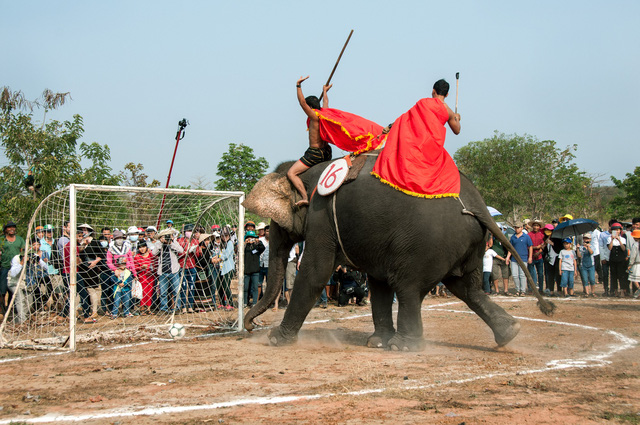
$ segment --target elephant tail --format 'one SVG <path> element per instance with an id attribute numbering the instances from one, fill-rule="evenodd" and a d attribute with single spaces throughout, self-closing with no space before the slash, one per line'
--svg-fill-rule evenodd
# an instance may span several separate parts
<path id="1" fill-rule="evenodd" d="M 511 254 L 513 259 L 515 259 L 524 272 L 528 283 L 532 290 L 534 295 L 538 300 L 537 304 L 539 308 L 545 315 L 552 316 L 556 308 L 554 303 L 543 298 L 534 282 L 526 264 L 522 260 L 513 246 L 498 226 L 486 207 L 479 211 L 473 211 L 473 213 L 480 223 L 486 227 L 496 238 Z"/>

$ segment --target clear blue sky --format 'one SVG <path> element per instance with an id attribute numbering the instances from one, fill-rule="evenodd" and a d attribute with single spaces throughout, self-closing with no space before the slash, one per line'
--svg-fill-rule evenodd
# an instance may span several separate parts
<path id="1" fill-rule="evenodd" d="M 298 158 L 307 147 L 305 117 L 295 98 L 295 80 L 302 75 L 312 75 L 302 86 L 306 95 L 319 93 L 351 28 L 356 30 L 334 78 L 330 98 L 331 106 L 358 114 L 385 125 L 410 108 L 419 98 L 429 96 L 434 80 L 445 77 L 452 85 L 448 105 L 455 103 L 455 72 L 460 72 L 459 112 L 462 116 L 462 133 L 456 136 L 449 132 L 445 146 L 451 154 L 469 142 L 491 137 L 495 130 L 555 140 L 561 147 L 577 143 L 577 166 L 590 173 L 621 178 L 640 164 L 637 153 L 640 130 L 640 52 L 640 1 L 597 2 L 593 1 L 486 2 L 372 1 L 271 2 L 261 1 L 224 2 L 218 1 L 0 1 L 2 34 L 0 83 L 36 99 L 44 89 L 69 92 L 74 100 L 47 118 L 70 119 L 73 114 L 83 115 L 86 130 L 83 141 L 110 145 L 114 171 L 121 171 L 125 162 L 141 162 L 149 176 L 165 183 L 173 151 L 178 121 L 185 116 L 190 122 L 185 140 L 180 143 L 171 183 L 186 185 L 199 176 L 214 182 L 217 163 L 230 142 L 243 143 L 268 160 L 271 169 L 281 161 Z"/>

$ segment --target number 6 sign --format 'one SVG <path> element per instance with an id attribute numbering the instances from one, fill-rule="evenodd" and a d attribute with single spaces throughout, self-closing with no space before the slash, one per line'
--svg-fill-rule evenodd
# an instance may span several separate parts
<path id="1" fill-rule="evenodd" d="M 317 187 L 318 194 L 325 196 L 334 192 L 341 186 L 347 175 L 349 168 L 347 162 L 343 157 L 331 163 L 324 171 L 321 175 Z"/>

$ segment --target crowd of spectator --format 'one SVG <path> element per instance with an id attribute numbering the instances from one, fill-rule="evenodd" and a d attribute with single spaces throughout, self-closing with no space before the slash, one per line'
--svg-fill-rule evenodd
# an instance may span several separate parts
<path id="1" fill-rule="evenodd" d="M 601 284 L 603 289 L 600 295 L 607 297 L 640 297 L 640 259 L 638 251 L 638 243 L 640 239 L 640 218 L 635 218 L 626 226 L 614 219 L 609 221 L 608 226 L 571 237 L 557 238 L 552 235 L 554 230 L 559 223 L 572 219 L 570 214 L 544 225 L 539 219 L 513 223 L 514 232 L 509 239 L 521 259 L 525 263 L 539 291 L 549 296 L 561 296 L 565 297 L 580 296 L 596 297 L 596 285 Z M 492 237 L 487 243 L 483 264 L 483 289 L 488 295 L 523 296 L 530 291 L 522 269 L 496 238 Z M 576 276 L 580 276 L 583 290 L 580 294 L 575 291 Z M 513 294 L 509 289 L 509 276 L 513 278 L 515 289 Z M 501 225 L 503 232 L 507 235 L 507 226 Z"/>
<path id="2" fill-rule="evenodd" d="M 197 309 L 235 309 L 231 289 L 231 280 L 236 270 L 236 226 L 211 225 L 211 232 L 207 234 L 204 227 L 185 224 L 178 231 L 171 220 L 167 220 L 165 228 L 159 231 L 154 225 L 143 228 L 131 226 L 126 229 L 103 227 L 98 231 L 88 224 L 78 225 L 76 233 L 76 253 L 71 253 L 70 222 L 63 222 L 56 238 L 54 225 L 36 226 L 29 242 L 29 249 L 25 252 L 26 242 L 16 232 L 16 223 L 9 222 L 3 226 L 4 237 L 0 243 L 0 314 L 13 313 L 13 322 L 24 323 L 37 311 L 48 311 L 52 320 L 62 324 L 68 320 L 71 265 L 73 256 L 77 265 L 76 286 L 79 303 L 79 319 L 86 323 L 95 323 L 100 315 L 112 318 L 157 314 L 192 313 Z M 17 285 L 24 268 L 24 285 Z M 13 311 L 6 311 L 13 296 Z"/>
<path id="3" fill-rule="evenodd" d="M 90 224 L 79 224 L 76 234 L 77 293 L 79 297 L 79 319 L 86 323 L 94 323 L 101 314 L 112 318 L 154 314 L 189 313 L 207 309 L 236 309 L 231 289 L 231 281 L 236 272 L 237 252 L 236 227 L 213 224 L 208 234 L 204 227 L 184 223 L 178 231 L 172 220 L 167 220 L 164 228 L 131 226 L 125 230 L 102 227 L 98 233 Z M 596 284 L 602 285 L 602 297 L 640 297 L 640 218 L 634 218 L 626 229 L 618 220 L 611 220 L 606 228 L 564 239 L 553 237 L 552 233 L 558 223 L 573 218 L 568 215 L 547 224 L 535 219 L 514 223 L 511 235 L 505 225 L 501 227 L 529 271 L 539 291 L 549 296 L 596 296 Z M 49 311 L 53 320 L 62 323 L 68 320 L 71 262 L 70 223 L 63 222 L 56 239 L 53 225 L 37 226 L 29 241 L 28 255 L 23 255 L 27 242 L 16 233 L 16 224 L 10 221 L 3 226 L 4 237 L 0 242 L 0 314 L 5 315 L 11 298 L 15 296 L 13 314 L 14 322 L 23 323 L 36 311 Z M 244 305 L 250 307 L 261 298 L 267 284 L 269 257 L 269 226 L 248 221 L 244 227 L 244 275 L 239 282 L 244 288 Z M 512 256 L 496 238 L 492 236 L 487 243 L 483 263 L 483 289 L 488 295 L 523 296 L 530 292 L 524 272 Z M 323 291 L 317 305 L 326 308 L 328 300 L 335 300 L 339 306 L 355 303 L 362 305 L 368 301 L 367 276 L 343 265 L 338 267 Z M 279 302 L 288 302 L 304 250 L 304 243 L 295 244 L 290 251 L 281 293 L 273 307 L 277 311 Z M 577 275 L 584 287 L 581 294 L 574 289 Z M 447 294 L 440 284 L 432 293 L 438 296 Z M 18 280 L 24 268 L 25 284 L 18 286 Z M 510 277 L 514 283 L 514 292 L 509 289 Z"/>

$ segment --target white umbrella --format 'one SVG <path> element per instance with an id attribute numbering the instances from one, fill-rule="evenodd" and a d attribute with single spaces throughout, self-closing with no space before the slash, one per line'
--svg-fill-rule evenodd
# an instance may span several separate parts
<path id="1" fill-rule="evenodd" d="M 493 217 L 502 215 L 503 214 L 496 209 L 490 206 L 487 206 L 487 208 L 491 215 Z"/>

